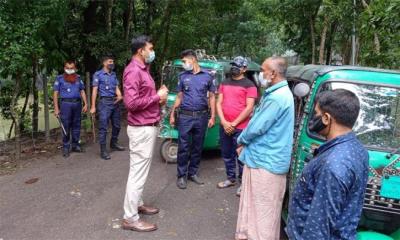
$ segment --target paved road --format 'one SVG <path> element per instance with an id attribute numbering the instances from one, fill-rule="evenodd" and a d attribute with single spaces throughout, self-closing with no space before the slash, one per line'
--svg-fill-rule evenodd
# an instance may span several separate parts
<path id="1" fill-rule="evenodd" d="M 179 190 L 175 185 L 176 165 L 167 165 L 161 161 L 158 151 L 154 157 L 148 180 L 145 188 L 144 197 L 145 202 L 162 208 L 160 214 L 144 218 L 159 225 L 159 230 L 151 233 L 140 233 L 122 230 L 117 227 L 123 213 L 122 207 L 129 165 L 128 152 L 112 152 L 112 161 L 104 161 L 98 158 L 98 147 L 94 145 L 86 147 L 86 154 L 72 154 L 68 160 L 63 159 L 59 154 L 47 159 L 36 160 L 27 167 L 10 176 L 0 176 L 0 240 L 28 239 L 32 240 L 39 239 L 129 239 L 152 240 L 187 239 L 196 240 L 233 239 L 235 228 L 239 199 L 234 195 L 235 188 L 219 190 L 215 187 L 217 182 L 224 178 L 224 172 L 223 163 L 216 153 L 207 153 L 202 162 L 200 175 L 207 183 L 203 186 L 197 186 L 191 183 L 186 190 Z M 40 179 L 34 184 L 25 184 L 25 181 L 36 177 Z M 127 146 L 126 132 L 122 132 L 122 143 Z"/>

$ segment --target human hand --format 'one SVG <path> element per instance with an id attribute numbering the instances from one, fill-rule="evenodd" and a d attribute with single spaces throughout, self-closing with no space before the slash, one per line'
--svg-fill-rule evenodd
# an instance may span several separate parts
<path id="1" fill-rule="evenodd" d="M 236 150 L 238 157 L 240 155 L 244 147 L 243 145 L 239 145 L 237 149 Z"/>
<path id="2" fill-rule="evenodd" d="M 58 118 L 60 114 L 60 110 L 59 109 L 55 109 L 54 112 L 55 117 L 57 117 Z"/>
<path id="3" fill-rule="evenodd" d="M 225 132 L 227 135 L 231 135 L 234 131 L 235 129 L 230 122 L 225 121 L 221 123 L 223 127 Z"/>
<path id="4" fill-rule="evenodd" d="M 115 100 L 114 103 L 115 104 L 116 104 L 122 100 L 124 98 L 120 95 L 117 95 Z"/>
<path id="5" fill-rule="evenodd" d="M 176 123 L 174 113 L 171 113 L 170 118 L 170 120 L 169 121 L 171 126 L 175 126 L 175 121 Z"/>
<path id="6" fill-rule="evenodd" d="M 168 94 L 169 91 L 168 88 L 164 85 L 163 84 L 157 92 L 157 94 L 160 98 L 160 102 L 162 101 L 166 101 Z"/>
<path id="7" fill-rule="evenodd" d="M 211 117 L 208 122 L 208 128 L 212 128 L 215 124 L 215 118 Z"/>
<path id="8" fill-rule="evenodd" d="M 90 112 L 93 116 L 96 112 L 96 109 L 93 105 L 90 110 Z"/>
<path id="9" fill-rule="evenodd" d="M 85 104 L 82 109 L 82 112 L 85 113 L 87 112 L 87 105 Z"/>

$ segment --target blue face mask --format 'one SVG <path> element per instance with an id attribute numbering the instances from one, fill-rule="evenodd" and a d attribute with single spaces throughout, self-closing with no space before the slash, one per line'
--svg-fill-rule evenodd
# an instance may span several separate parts
<path id="1" fill-rule="evenodd" d="M 147 57 L 145 58 L 145 62 L 149 64 L 150 63 L 154 61 L 155 57 L 155 51 L 151 51 Z"/>
<path id="2" fill-rule="evenodd" d="M 271 79 L 266 79 L 264 78 L 264 74 L 265 73 L 261 72 L 259 74 L 259 80 L 261 87 L 266 88 L 270 85 L 271 81 Z"/>

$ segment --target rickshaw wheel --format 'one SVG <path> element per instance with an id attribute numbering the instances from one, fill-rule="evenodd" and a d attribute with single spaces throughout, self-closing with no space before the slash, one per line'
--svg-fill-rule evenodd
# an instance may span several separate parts
<path id="1" fill-rule="evenodd" d="M 167 139 L 162 142 L 160 149 L 161 156 L 165 162 L 170 163 L 177 163 L 177 159 L 178 145 L 176 140 Z"/>

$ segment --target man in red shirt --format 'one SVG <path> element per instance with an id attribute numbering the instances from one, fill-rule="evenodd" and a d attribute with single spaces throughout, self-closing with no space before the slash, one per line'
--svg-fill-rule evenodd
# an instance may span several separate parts
<path id="1" fill-rule="evenodd" d="M 217 103 L 217 110 L 221 123 L 220 133 L 221 149 L 222 156 L 225 163 L 227 178 L 228 179 L 217 184 L 218 188 L 226 188 L 235 185 L 237 180 L 241 181 L 243 166 L 241 162 L 237 160 L 238 157 L 236 152 L 237 144 L 237 138 L 248 123 L 257 97 L 257 88 L 255 84 L 244 75 L 246 71 L 248 63 L 244 57 L 238 56 L 231 63 L 230 77 L 229 77 L 220 85 Z M 237 195 L 240 195 L 240 186 L 237 191 Z M 236 163 L 238 163 L 238 175 L 235 173 L 237 172 Z"/>
<path id="2" fill-rule="evenodd" d="M 157 125 L 160 120 L 160 105 L 165 103 L 167 98 L 168 90 L 164 85 L 157 92 L 154 81 L 149 72 L 150 64 L 155 59 L 155 54 L 150 37 L 146 36 L 140 36 L 132 40 L 132 50 L 133 56 L 131 61 L 124 71 L 123 77 L 124 85 L 124 103 L 128 112 L 128 124 L 127 131 L 129 139 L 130 157 L 130 168 L 127 183 L 124 204 L 124 219 L 122 225 L 122 229 L 146 232 L 157 230 L 157 226 L 139 219 L 139 213 L 151 215 L 159 212 L 159 209 L 144 205 L 142 198 L 143 189 L 145 184 L 150 167 L 154 147 L 157 135 Z"/>

